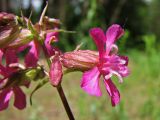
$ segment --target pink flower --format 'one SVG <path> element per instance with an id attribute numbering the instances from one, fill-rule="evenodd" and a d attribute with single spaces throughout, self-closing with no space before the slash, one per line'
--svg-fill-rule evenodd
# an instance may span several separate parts
<path id="1" fill-rule="evenodd" d="M 24 48 L 25 46 L 25 48 L 29 47 L 30 48 L 25 58 L 25 61 L 26 67 L 36 67 L 37 65 L 37 64 L 39 57 L 40 51 L 40 47 L 41 45 L 35 40 L 32 41 L 28 44 L 23 47 Z M 52 42 L 54 38 L 57 42 L 58 40 L 58 36 L 57 38 L 58 33 L 56 32 L 51 32 L 53 33 L 48 33 L 44 42 L 45 51 L 48 57 L 50 57 L 54 55 L 55 53 L 55 51 L 52 45 L 51 46 L 51 42 Z"/>
<path id="2" fill-rule="evenodd" d="M 25 58 L 25 63 L 27 67 L 36 67 L 37 65 L 37 64 L 39 57 L 40 46 L 42 46 L 37 42 L 39 41 L 34 40 L 32 41 L 27 45 L 23 47 L 27 47 L 26 46 L 30 48 L 28 53 L 27 54 Z M 50 32 L 52 33 L 48 33 L 46 36 L 46 38 L 44 42 L 45 51 L 48 57 L 50 57 L 54 55 L 55 53 L 55 51 L 52 45 L 50 44 L 54 41 L 53 40 L 57 42 L 58 40 L 58 32 Z"/>
<path id="3" fill-rule="evenodd" d="M 114 84 L 111 79 L 112 75 L 116 75 L 118 78 L 120 83 L 124 82 L 123 81 L 122 77 L 124 77 L 128 75 L 129 73 L 127 66 L 128 62 L 128 58 L 124 56 L 119 56 L 116 54 L 118 50 L 118 48 L 114 43 L 124 34 L 124 30 L 119 26 L 120 25 L 114 24 L 107 30 L 106 35 L 104 33 L 102 29 L 98 28 L 94 28 L 90 30 L 90 34 L 96 44 L 97 47 L 99 51 L 99 62 L 97 66 L 90 70 L 83 73 L 83 75 L 81 83 L 81 88 L 86 92 L 91 95 L 100 96 L 102 95 L 99 85 L 100 76 L 102 75 L 104 79 L 104 82 L 106 89 L 108 93 L 111 98 L 112 106 L 113 106 L 117 105 L 120 101 L 120 94 L 118 90 Z"/>
<path id="4" fill-rule="evenodd" d="M 6 109 L 8 107 L 9 103 L 10 100 L 12 95 L 14 94 L 14 98 L 15 98 L 14 102 L 14 106 L 19 109 L 22 109 L 26 107 L 26 97 L 25 95 L 19 86 L 19 84 L 18 84 L 20 81 L 13 82 L 11 78 L 12 76 L 12 75 L 16 74 L 17 70 L 17 69 L 10 67 L 9 65 L 14 63 L 18 63 L 18 58 L 17 58 L 15 50 L 6 50 L 5 53 L 6 62 L 6 66 L 2 66 L 4 65 L 0 64 L 0 75 L 4 77 L 1 79 L 0 80 L 0 87 L 4 85 L 5 82 L 6 84 L 6 80 L 7 81 L 11 82 L 11 84 L 5 87 L 0 89 L 1 90 L 0 93 L 0 111 Z M 21 82 L 20 84 L 22 84 Z M 25 86 L 25 83 L 24 84 Z"/>

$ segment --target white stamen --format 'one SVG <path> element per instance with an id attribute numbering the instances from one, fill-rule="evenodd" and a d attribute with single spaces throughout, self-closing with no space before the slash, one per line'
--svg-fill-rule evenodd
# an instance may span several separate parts
<path id="1" fill-rule="evenodd" d="M 120 64 L 126 64 L 126 61 L 122 59 L 120 60 Z"/>
<path id="2" fill-rule="evenodd" d="M 111 73 L 116 75 L 118 77 L 119 81 L 119 83 L 123 83 L 123 78 L 122 77 L 118 72 L 111 70 Z"/>
<path id="3" fill-rule="evenodd" d="M 15 67 L 19 68 L 23 70 L 25 69 L 25 66 L 19 63 L 13 63 L 8 65 L 10 66 L 8 67 Z"/>
<path id="4" fill-rule="evenodd" d="M 112 77 L 112 73 L 111 72 L 107 75 L 105 75 L 105 79 L 107 80 L 111 78 Z"/>

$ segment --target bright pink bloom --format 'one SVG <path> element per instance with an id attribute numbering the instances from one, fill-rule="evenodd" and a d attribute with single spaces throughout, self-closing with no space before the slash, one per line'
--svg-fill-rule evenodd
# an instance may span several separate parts
<path id="1" fill-rule="evenodd" d="M 118 48 L 114 43 L 124 34 L 124 30 L 119 26 L 120 25 L 114 24 L 107 30 L 106 35 L 104 33 L 102 29 L 98 28 L 94 28 L 90 30 L 90 34 L 96 44 L 97 47 L 99 51 L 99 62 L 97 66 L 90 70 L 83 73 L 83 75 L 81 85 L 82 89 L 86 92 L 91 95 L 100 96 L 102 95 L 99 85 L 100 76 L 102 75 L 104 78 L 104 82 L 106 89 L 108 93 L 111 98 L 112 106 L 113 106 L 117 105 L 120 101 L 120 95 L 118 90 L 114 84 L 111 79 L 112 75 L 116 75 L 118 78 L 120 83 L 122 83 L 123 82 L 122 77 L 124 77 L 128 75 L 129 73 L 127 66 L 128 62 L 128 58 L 124 56 L 119 56 L 116 54 L 118 50 Z"/>
<path id="2" fill-rule="evenodd" d="M 7 108 L 9 104 L 9 100 L 10 100 L 12 95 L 14 94 L 15 99 L 14 104 L 15 107 L 19 109 L 22 109 L 26 107 L 26 97 L 25 95 L 19 86 L 20 85 L 14 84 L 12 84 L 12 85 L 5 88 L 1 89 L 0 94 L 0 111 L 5 109 Z M 0 80 L 0 86 L 4 86 L 3 85 L 6 81 L 7 80 L 11 80 L 10 78 L 13 74 L 17 72 L 17 69 L 9 67 L 9 65 L 14 63 L 18 63 L 18 58 L 17 58 L 15 50 L 6 50 L 5 53 L 6 63 L 6 67 L 4 67 L 1 63 L 0 66 L 0 75 L 4 77 L 1 79 Z"/>
<path id="3" fill-rule="evenodd" d="M 36 67 L 37 65 L 37 64 L 39 57 L 39 43 L 36 41 L 31 41 L 30 43 L 25 46 L 24 47 L 24 48 L 29 47 L 29 50 L 26 56 L 25 57 L 25 66 L 28 67 Z"/>
<path id="4" fill-rule="evenodd" d="M 28 53 L 27 54 L 25 58 L 25 61 L 26 67 L 36 67 L 37 65 L 37 64 L 39 57 L 40 46 L 41 46 L 38 42 L 34 40 L 35 41 L 32 41 L 27 45 L 23 47 L 27 47 L 26 46 L 30 48 Z M 48 56 L 49 57 L 53 56 L 55 53 L 54 49 L 51 44 L 54 38 L 56 42 L 58 41 L 58 37 L 56 36 L 58 36 L 58 32 L 50 32 L 52 33 L 48 33 L 46 36 L 46 40 L 45 38 L 44 45 L 46 46 L 44 46 L 46 51 L 45 51 Z"/>
<path id="5" fill-rule="evenodd" d="M 49 32 L 51 33 L 47 33 L 46 38 L 47 41 L 54 42 L 58 42 L 58 37 L 57 39 L 58 32 Z M 56 27 L 55 30 L 57 30 Z"/>
<path id="6" fill-rule="evenodd" d="M 26 67 L 36 67 L 37 65 L 38 60 L 39 58 L 40 46 L 38 42 L 34 40 L 35 41 L 32 41 L 27 45 L 23 47 L 27 47 L 26 46 L 30 48 L 28 53 L 27 54 L 25 58 L 25 61 Z M 49 57 L 53 56 L 55 53 L 54 49 L 51 44 L 54 38 L 56 42 L 58 41 L 58 37 L 56 36 L 58 36 L 58 32 L 50 32 L 52 33 L 48 33 L 44 42 L 45 48 L 46 51 L 45 51 L 48 56 Z"/>
<path id="7" fill-rule="evenodd" d="M 54 49 L 51 44 L 54 42 L 58 42 L 58 32 L 49 32 L 51 33 L 47 33 L 46 38 L 44 44 L 45 42 L 45 46 L 47 50 L 48 51 L 46 51 L 49 57 L 53 56 L 55 53 Z M 53 29 L 56 30 L 57 30 L 57 28 Z"/>

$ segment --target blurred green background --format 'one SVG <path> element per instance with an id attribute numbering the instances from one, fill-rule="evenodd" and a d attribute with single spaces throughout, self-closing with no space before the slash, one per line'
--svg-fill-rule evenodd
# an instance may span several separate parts
<path id="1" fill-rule="evenodd" d="M 116 107 L 112 107 L 107 93 L 104 88 L 103 84 L 100 85 L 103 89 L 103 96 L 99 98 L 87 95 L 86 93 L 81 90 L 80 85 L 81 73 L 79 72 L 68 74 L 64 76 L 62 85 L 64 86 L 65 93 L 77 120 L 160 120 L 160 70 L 159 72 L 160 64 L 160 7 L 160 0 L 49 0 L 49 7 L 47 13 L 48 16 L 54 18 L 59 18 L 62 22 L 61 28 L 68 30 L 76 31 L 75 34 L 60 33 L 59 42 L 55 44 L 60 47 L 64 52 L 67 51 L 74 50 L 76 46 L 82 42 L 84 43 L 81 49 L 91 49 L 96 50 L 95 45 L 90 37 L 88 32 L 91 27 L 100 27 L 104 30 L 113 23 L 119 23 L 125 30 L 125 34 L 117 43 L 119 46 L 119 54 L 128 55 L 130 59 L 129 66 L 131 72 L 130 76 L 124 79 L 124 83 L 120 85 L 115 77 L 113 79 L 121 93 L 121 103 Z M 0 113 L 0 120 L 67 120 L 67 117 L 56 90 L 47 84 L 34 95 L 33 106 L 28 105 L 27 110 L 19 111 L 12 107 L 12 101 L 10 104 L 9 109 Z M 4 11 L 20 15 L 20 8 L 22 7 L 24 15 L 28 17 L 32 8 L 33 11 L 32 20 L 33 22 L 39 20 L 40 14 L 45 5 L 45 0 L 0 0 L 0 11 Z M 32 90 L 26 90 L 29 95 Z M 35 84 L 30 87 L 33 88 Z"/>

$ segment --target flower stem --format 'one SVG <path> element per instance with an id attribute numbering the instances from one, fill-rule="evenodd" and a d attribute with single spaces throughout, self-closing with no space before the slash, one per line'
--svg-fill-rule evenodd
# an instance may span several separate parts
<path id="1" fill-rule="evenodd" d="M 61 85 L 61 83 L 57 86 L 56 87 L 58 92 L 64 107 L 68 116 L 70 120 L 75 120 L 69 105 L 64 93 L 63 89 Z M 45 44 L 42 44 L 42 48 L 46 59 L 49 67 L 50 69 L 51 62 L 48 56 L 47 55 L 47 51 L 45 46 L 43 45 Z"/>
<path id="2" fill-rule="evenodd" d="M 61 99 L 64 107 L 70 120 L 75 120 L 71 110 L 68 103 L 64 93 L 63 90 L 62 86 L 61 85 L 61 84 L 57 86 L 57 89 Z"/>

